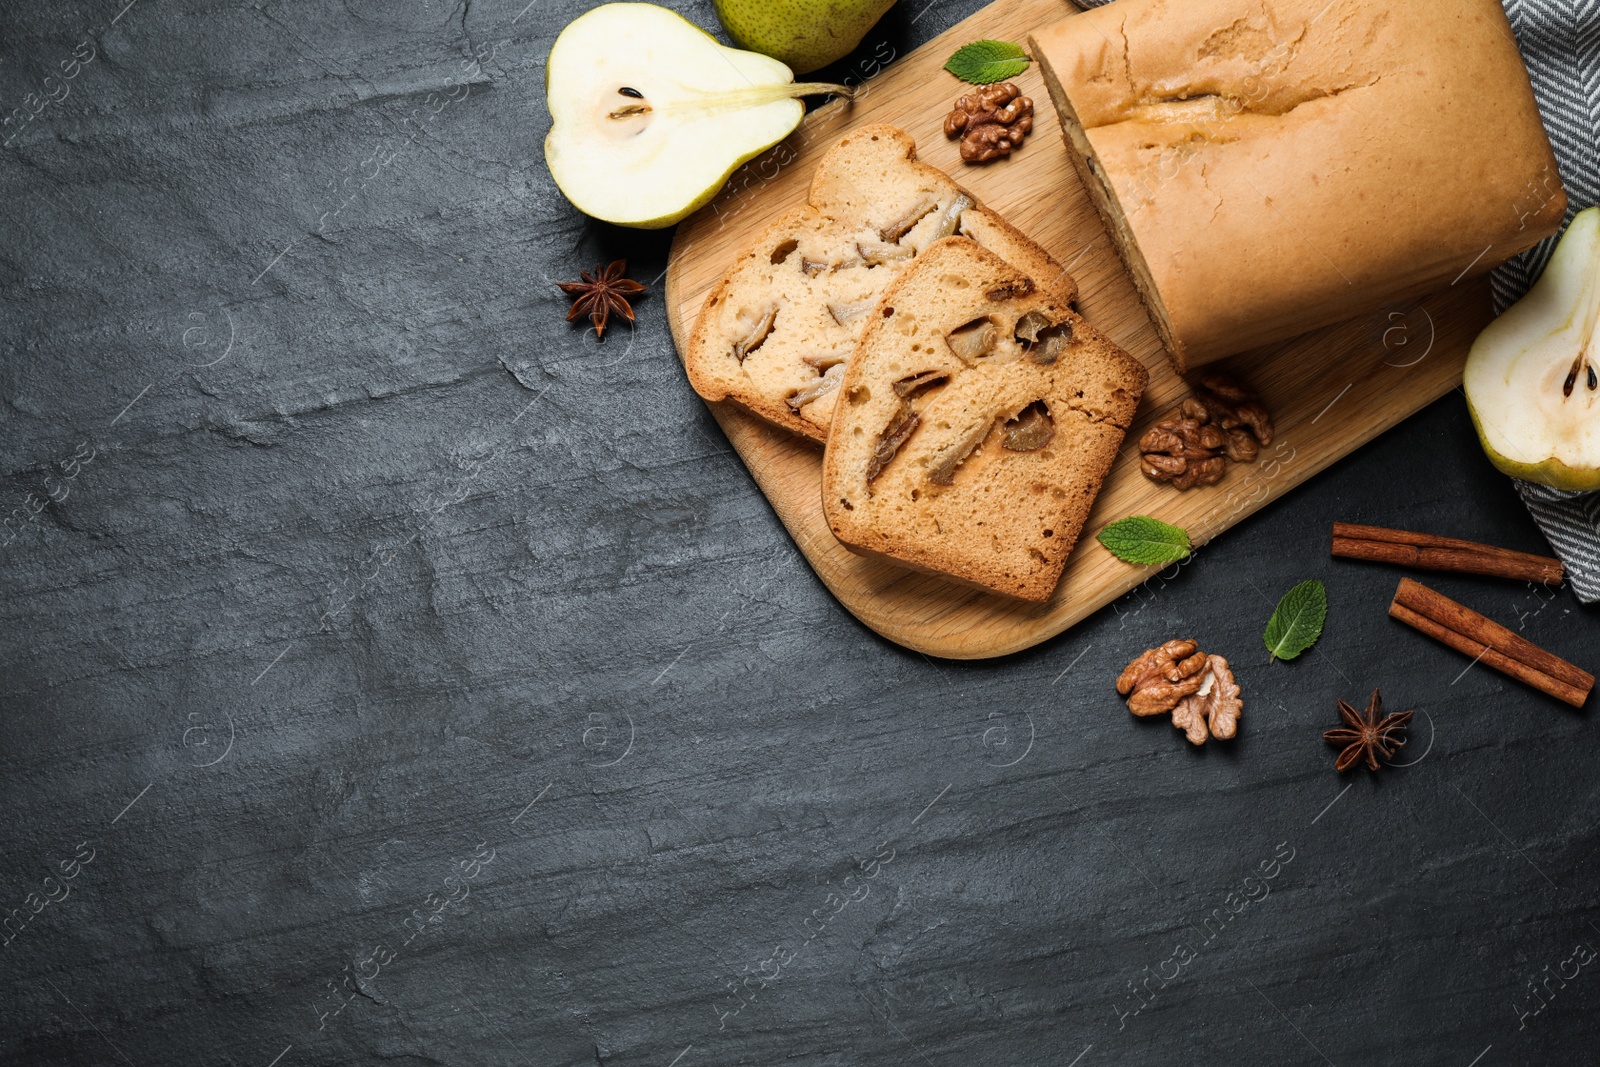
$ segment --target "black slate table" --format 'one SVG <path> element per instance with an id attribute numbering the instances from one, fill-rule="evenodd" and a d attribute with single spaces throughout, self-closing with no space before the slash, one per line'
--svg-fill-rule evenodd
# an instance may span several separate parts
<path id="1" fill-rule="evenodd" d="M 1600 774 L 1595 723 L 1386 619 L 1395 569 L 1328 559 L 1332 520 L 1424 529 L 1545 552 L 1509 484 L 1483 460 L 1456 393 L 1227 534 L 1187 566 L 1031 652 L 990 664 L 935 662 L 876 639 L 822 589 L 683 378 L 658 297 L 668 239 L 590 223 L 559 197 L 542 164 L 544 60 L 556 31 L 586 5 L 562 0 L 76 1 L 0 8 L 4 309 L 4 698 L 0 1059 L 7 1064 L 639 1064 L 1432 1064 L 1591 1063 L 1600 1040 Z M 1241 737 L 1195 751 L 1165 722 L 1133 720 L 1110 689 L 1119 667 L 1147 645 L 1188 632 L 1235 659 L 1248 701 Z M 1565 590 L 1444 576 L 1431 583 L 1593 670 L 1600 622 Z M 1373 688 L 1419 715 L 1394 769 L 1339 777 L 1319 733 Z M 557 281 L 620 256 L 654 291 L 604 342 L 566 323 Z M 1299 661 L 1269 665 L 1259 635 L 1276 596 L 1308 576 L 1326 581 L 1333 605 L 1323 640 Z M 861 46 L 908 50 L 977 8 L 976 2 L 904 3 Z M 708 28 L 715 14 L 702 2 L 674 5 Z"/>

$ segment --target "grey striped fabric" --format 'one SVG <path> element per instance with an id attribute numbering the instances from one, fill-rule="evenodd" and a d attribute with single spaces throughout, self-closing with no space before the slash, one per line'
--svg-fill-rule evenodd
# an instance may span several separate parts
<path id="1" fill-rule="evenodd" d="M 1557 155 L 1561 178 L 1569 196 L 1568 222 L 1575 212 L 1600 202 L 1600 0 L 1502 0 L 1527 64 L 1544 121 Z M 1514 479 L 1517 490 L 1565 566 L 1574 592 L 1583 603 L 1600 602 L 1600 494 L 1574 494 Z M 1498 312 L 1522 296 L 1541 275 L 1557 240 L 1552 237 L 1494 271 L 1491 281 Z M 1111 0 L 1076 0 L 1080 7 L 1098 7 Z"/>
<path id="2" fill-rule="evenodd" d="M 1568 222 L 1576 211 L 1600 203 L 1600 0 L 1502 0 L 1530 71 L 1544 122 L 1557 155 L 1560 174 L 1569 196 Z M 1600 602 L 1600 494 L 1565 493 L 1525 481 L 1513 480 L 1524 502 L 1565 565 L 1575 594 L 1584 603 Z M 1494 271 L 1492 281 L 1497 310 L 1502 310 L 1526 292 L 1543 271 L 1555 246 L 1553 237 Z"/>

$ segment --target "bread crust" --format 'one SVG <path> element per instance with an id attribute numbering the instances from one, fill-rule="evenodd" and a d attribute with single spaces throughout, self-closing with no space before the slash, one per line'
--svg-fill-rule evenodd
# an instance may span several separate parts
<path id="1" fill-rule="evenodd" d="M 1566 198 L 1523 64 L 1498 0 L 1315 0 L 1121 0 L 1044 27 L 1031 39 L 1074 158 L 1180 371 L 1437 290 L 1491 268 L 1555 232 L 1564 216 Z"/>
<path id="2" fill-rule="evenodd" d="M 1053 293 L 1036 287 L 1019 270 L 970 240 L 953 236 L 934 243 L 888 288 L 845 373 L 823 463 L 822 491 L 825 514 L 836 537 L 853 551 L 952 578 L 986 590 L 1036 603 L 1050 599 L 1149 379 L 1144 365 L 1102 336 Z M 1031 314 L 1067 331 L 1071 341 L 1043 363 L 1014 338 L 1020 318 Z M 1004 432 L 1030 411 L 1043 410 L 1054 431 L 1047 444 L 1029 450 L 1007 450 Z M 982 355 L 960 355 L 948 338 L 986 319 L 995 327 L 993 346 Z M 915 406 L 916 424 L 887 461 L 880 462 L 880 444 Z M 942 374 L 948 376 L 909 394 L 895 384 Z"/>
<path id="3" fill-rule="evenodd" d="M 803 321 L 795 337 L 818 336 L 821 348 L 816 357 L 846 361 L 860 329 L 843 322 L 831 327 L 818 313 L 828 300 L 815 290 L 840 272 L 828 271 L 808 293 L 796 279 L 773 268 L 797 269 L 790 264 L 770 262 L 787 241 L 798 238 L 808 248 L 821 248 L 831 240 L 848 244 L 921 197 L 933 196 L 941 209 L 960 195 L 973 202 L 961 216 L 961 226 L 1051 290 L 1064 303 L 1077 296 L 1076 282 L 1045 250 L 934 167 L 918 161 L 914 139 L 895 126 L 876 124 L 853 130 L 826 152 L 813 175 L 806 204 L 780 215 L 760 231 L 706 297 L 689 339 L 684 360 L 692 387 L 707 401 L 732 400 L 773 424 L 821 443 L 827 438 L 831 397 L 796 411 L 786 398 L 808 383 L 810 372 L 799 363 L 805 343 L 784 340 L 785 350 L 749 369 L 730 353 L 730 338 L 761 316 L 740 311 L 761 308 L 772 289 L 765 280 L 778 273 L 787 289 L 773 331 L 775 339 L 786 315 Z M 867 308 L 904 268 L 904 263 L 887 263 L 858 269 L 883 273 L 883 278 L 863 276 L 862 298 L 850 306 Z M 932 227 L 924 221 L 905 237 L 913 245 Z M 768 376 L 759 381 L 752 372 L 758 368 Z"/>

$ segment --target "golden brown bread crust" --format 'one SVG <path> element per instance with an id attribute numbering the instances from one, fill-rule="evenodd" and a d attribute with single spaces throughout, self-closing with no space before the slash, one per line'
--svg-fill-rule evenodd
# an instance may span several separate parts
<path id="1" fill-rule="evenodd" d="M 1149 380 L 1144 366 L 1093 329 L 1064 302 L 1035 287 L 1015 268 L 970 240 L 953 237 L 933 243 L 888 289 L 865 330 L 842 383 L 824 460 L 822 486 L 825 514 L 835 535 L 850 549 L 1003 594 L 1039 603 L 1050 598 Z M 1046 352 L 1017 343 L 1020 321 L 1029 315 L 1063 333 L 1061 346 Z M 995 328 L 981 353 L 960 354 L 948 339 L 986 318 Z M 1052 432 L 1041 437 L 1007 439 L 1007 429 L 1020 426 L 1031 412 L 1048 420 Z M 879 445 L 886 438 L 900 442 L 886 459 Z M 897 436 L 909 413 L 916 415 L 911 429 Z"/>
<path id="2" fill-rule="evenodd" d="M 1078 165 L 1147 300 L 1180 370 L 1445 287 L 1466 274 L 1484 272 L 1556 230 L 1567 204 L 1527 76 L 1499 0 L 1205 0 L 1120 0 L 1044 28 L 1031 39 Z"/>
<path id="3" fill-rule="evenodd" d="M 785 400 L 821 374 L 800 361 L 806 356 L 847 361 L 861 323 L 831 323 L 820 314 L 826 299 L 804 290 L 855 282 L 854 301 L 868 308 L 905 266 L 899 263 L 826 273 L 809 285 L 792 276 L 807 249 L 850 243 L 922 196 L 934 196 L 942 206 L 963 195 L 974 205 L 961 214 L 961 230 L 996 251 L 1067 303 L 1076 298 L 1076 282 L 1042 248 L 996 214 L 985 209 L 941 171 L 917 160 L 913 138 L 895 127 L 880 124 L 854 129 L 824 155 L 811 182 L 808 203 L 781 215 L 761 231 L 707 296 L 688 342 L 685 363 L 692 387 L 707 401 L 731 399 L 770 422 L 819 442 L 826 440 L 834 396 L 830 395 L 797 411 Z M 774 328 L 774 346 L 740 361 L 729 354 L 729 340 L 760 315 L 739 314 L 765 300 L 775 274 L 786 289 Z M 784 263 L 774 263 L 774 256 L 798 235 L 802 244 Z M 906 236 L 912 244 L 926 239 L 927 225 Z"/>

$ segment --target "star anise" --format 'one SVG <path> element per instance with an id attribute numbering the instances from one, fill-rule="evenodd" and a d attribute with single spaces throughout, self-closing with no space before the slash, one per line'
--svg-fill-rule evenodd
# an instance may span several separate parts
<path id="1" fill-rule="evenodd" d="M 574 300 L 565 321 L 574 322 L 587 314 L 595 330 L 597 338 L 601 338 L 612 314 L 616 314 L 633 323 L 635 316 L 628 298 L 646 292 L 646 286 L 625 277 L 626 261 L 619 259 L 604 267 L 596 266 L 593 271 L 580 271 L 581 281 L 557 283 L 560 288 Z"/>
<path id="2" fill-rule="evenodd" d="M 1336 770 L 1343 772 L 1353 767 L 1364 758 L 1369 770 L 1379 770 L 1379 755 L 1388 760 L 1405 744 L 1405 738 L 1398 735 L 1413 718 L 1414 712 L 1409 710 L 1382 716 L 1382 703 L 1379 690 L 1374 689 L 1366 709 L 1360 711 L 1342 699 L 1337 700 L 1338 710 L 1346 726 L 1328 730 L 1322 735 L 1327 742 L 1344 746 L 1336 760 Z"/>

